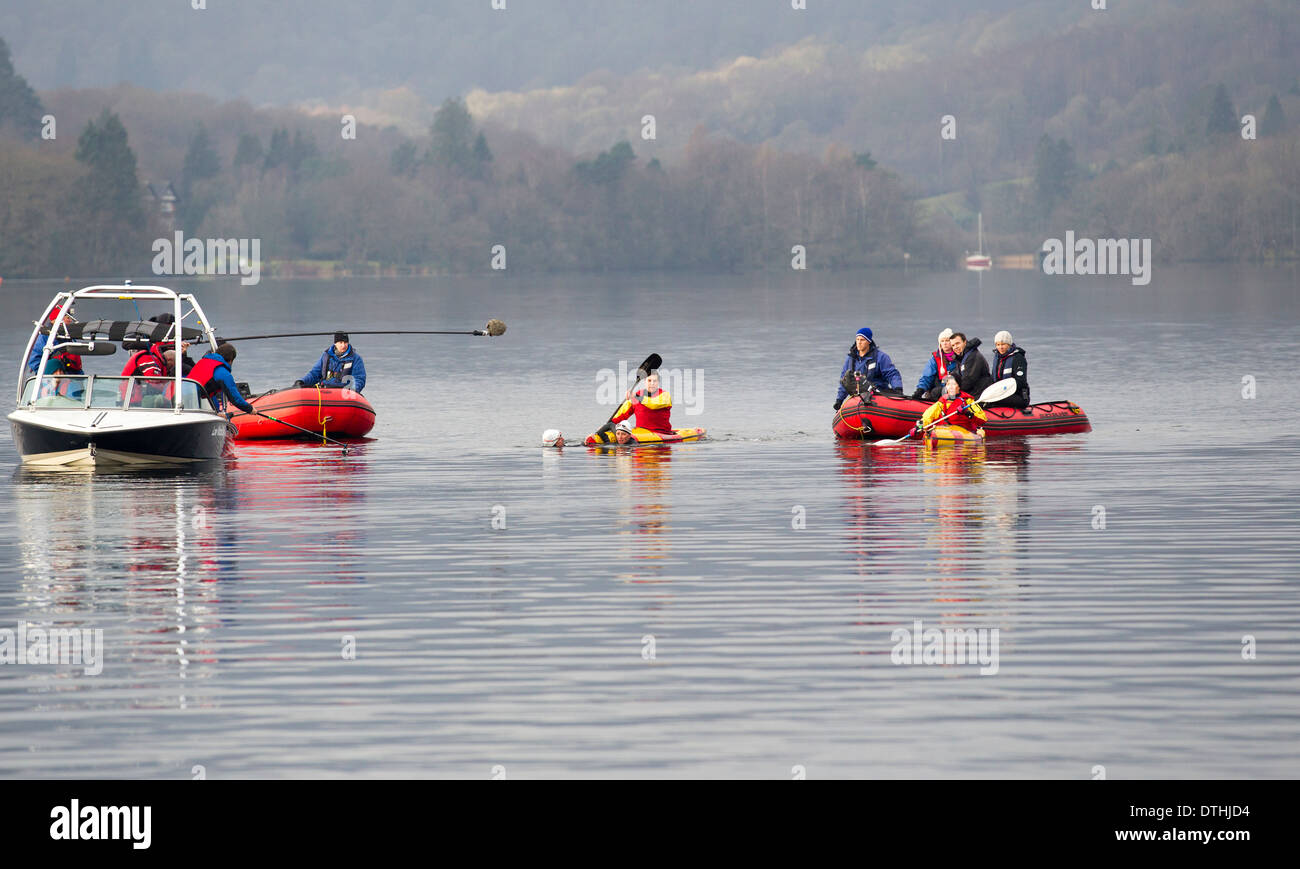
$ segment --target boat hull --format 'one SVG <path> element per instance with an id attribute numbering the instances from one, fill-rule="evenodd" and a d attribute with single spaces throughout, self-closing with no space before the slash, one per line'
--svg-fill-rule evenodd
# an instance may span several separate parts
<path id="1" fill-rule="evenodd" d="M 138 411 L 92 411 L 48 411 L 18 410 L 9 416 L 15 444 L 24 465 L 42 467 L 118 467 L 180 465 L 217 459 L 226 453 L 231 429 L 224 418 L 212 413 L 143 414 Z"/>
<path id="2" fill-rule="evenodd" d="M 375 410 L 361 394 L 349 389 L 319 389 L 311 387 L 280 390 L 259 396 L 250 402 L 257 411 L 274 416 L 288 425 L 255 414 L 237 413 L 230 420 L 237 430 L 236 440 L 275 439 L 293 439 L 309 437 L 301 429 L 306 429 L 316 436 L 345 437 L 363 437 L 372 430 L 376 420 Z"/>
<path id="3" fill-rule="evenodd" d="M 632 432 L 633 440 L 630 444 L 619 444 L 614 434 L 605 432 L 588 435 L 584 443 L 589 446 L 630 446 L 654 444 L 666 444 L 698 441 L 706 436 L 706 429 L 701 428 L 683 429 L 676 429 L 672 433 L 656 432 L 642 428 L 634 428 Z"/>
<path id="4" fill-rule="evenodd" d="M 876 394 L 868 397 L 860 396 L 848 397 L 834 416 L 832 426 L 837 437 L 847 439 L 899 438 L 908 434 L 931 403 L 924 401 Z M 1069 401 L 1055 401 L 1036 404 L 1024 409 L 997 407 L 986 409 L 987 419 L 984 425 L 986 437 L 993 438 L 999 437 L 1088 432 L 1092 427 L 1082 408 Z"/>

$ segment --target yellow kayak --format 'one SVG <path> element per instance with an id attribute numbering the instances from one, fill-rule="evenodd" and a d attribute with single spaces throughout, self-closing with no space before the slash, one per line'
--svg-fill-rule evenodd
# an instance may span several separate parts
<path id="1" fill-rule="evenodd" d="M 925 439 L 928 446 L 935 447 L 953 445 L 982 445 L 985 439 L 984 432 L 982 428 L 974 433 L 960 426 L 938 425 L 926 432 Z"/>
<path id="2" fill-rule="evenodd" d="M 700 428 L 676 429 L 671 432 L 657 432 L 638 427 L 631 430 L 632 442 L 626 446 L 649 444 L 675 443 L 696 441 L 705 437 L 706 429 Z M 599 432 L 586 437 L 585 444 L 590 446 L 599 445 L 619 445 L 616 436 L 613 432 Z"/>

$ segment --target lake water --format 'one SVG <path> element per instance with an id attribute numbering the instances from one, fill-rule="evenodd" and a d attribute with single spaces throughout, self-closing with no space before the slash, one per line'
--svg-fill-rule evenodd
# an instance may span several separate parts
<path id="1" fill-rule="evenodd" d="M 1300 282 L 1295 269 L 1162 268 L 1145 288 L 1123 279 L 1046 277 L 1037 273 L 568 276 L 172 283 L 198 296 L 223 335 L 333 329 L 472 329 L 497 316 L 510 326 L 505 337 L 355 335 L 379 418 L 371 439 L 348 454 L 315 444 L 238 446 L 236 457 L 209 469 L 131 474 L 35 474 L 21 470 L 8 428 L 0 438 L 0 626 L 102 628 L 105 663 L 97 676 L 70 665 L 0 664 L 0 776 L 20 777 L 260 777 L 734 777 L 959 776 L 1107 778 L 1300 775 L 1300 384 Z M 839 444 L 830 429 L 836 380 L 853 332 L 869 324 L 912 388 L 937 332 L 948 325 L 985 339 L 1006 327 L 1027 350 L 1034 400 L 1070 398 L 1089 413 L 1092 433 L 993 442 L 980 452 Z M 652 351 L 678 381 L 675 424 L 708 427 L 711 441 L 629 453 L 539 448 L 546 427 L 581 438 L 611 414 L 598 392 L 621 363 L 633 368 Z M 303 376 L 329 340 L 242 341 L 234 374 L 260 392 Z M 996 672 L 979 664 L 894 663 L 919 620 L 920 627 L 997 632 Z M 62 283 L 5 281 L 0 288 L 0 354 L 15 376 L 30 322 Z M 117 373 L 122 354 L 87 367 Z"/>

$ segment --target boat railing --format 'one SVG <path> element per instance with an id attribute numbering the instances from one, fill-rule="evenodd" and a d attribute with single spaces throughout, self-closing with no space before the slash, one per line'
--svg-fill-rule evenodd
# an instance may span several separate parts
<path id="1" fill-rule="evenodd" d="M 28 378 L 24 384 L 20 405 L 24 407 L 78 410 L 93 409 L 134 411 L 142 410 L 205 411 L 197 381 L 182 379 L 179 401 L 175 393 L 176 380 L 171 377 L 151 377 L 55 374 Z"/>

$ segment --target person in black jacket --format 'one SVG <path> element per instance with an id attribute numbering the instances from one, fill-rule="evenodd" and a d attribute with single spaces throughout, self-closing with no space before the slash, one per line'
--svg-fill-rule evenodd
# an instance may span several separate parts
<path id="1" fill-rule="evenodd" d="M 953 350 L 958 356 L 951 369 L 957 376 L 961 390 L 978 398 L 994 381 L 987 362 L 978 349 L 981 343 L 978 337 L 969 341 L 963 332 L 954 332 L 951 341 Z"/>
<path id="2" fill-rule="evenodd" d="M 995 338 L 995 350 L 992 374 L 995 382 L 1008 378 L 1014 378 L 1017 383 L 1017 391 L 1011 396 L 998 402 L 990 403 L 987 407 L 1002 406 L 1020 408 L 1028 407 L 1030 403 L 1030 390 L 1027 378 L 1027 363 L 1024 350 L 1016 345 L 1010 333 L 1004 330 L 998 332 Z"/>

